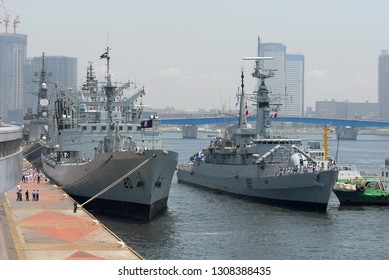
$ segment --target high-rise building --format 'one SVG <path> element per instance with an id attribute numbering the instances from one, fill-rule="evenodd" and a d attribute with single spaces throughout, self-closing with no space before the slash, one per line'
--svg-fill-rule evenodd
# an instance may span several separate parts
<path id="1" fill-rule="evenodd" d="M 0 107 L 0 116 L 7 122 L 14 122 L 21 123 L 23 113 L 25 88 L 23 73 L 27 55 L 27 35 L 19 34 L 12 34 L 7 33 L 3 34 L 0 34 Z"/>
<path id="2" fill-rule="evenodd" d="M 45 69 L 48 75 L 48 98 L 53 97 L 56 92 L 55 83 L 66 90 L 70 88 L 77 91 L 77 58 L 73 57 L 59 56 L 49 56 L 45 55 Z M 42 56 L 38 57 L 29 58 L 26 67 L 26 86 L 27 90 L 26 96 L 29 106 L 32 110 L 32 113 L 36 113 L 37 107 L 37 94 L 39 86 L 37 83 L 42 67 Z"/>
<path id="3" fill-rule="evenodd" d="M 387 121 L 389 120 L 389 109 L 388 111 L 389 105 L 389 57 L 388 50 L 382 50 L 381 54 L 378 59 L 378 95 L 379 113 L 380 119 Z"/>
<path id="4" fill-rule="evenodd" d="M 378 120 L 378 103 L 371 103 L 367 101 L 363 103 L 352 102 L 346 101 L 338 101 L 332 100 L 328 101 L 324 100 L 325 101 L 316 101 L 315 104 L 316 113 L 316 117 L 327 118 L 353 119 L 372 120 Z"/>
<path id="5" fill-rule="evenodd" d="M 271 60 L 263 60 L 261 63 L 264 68 L 273 70 L 274 76 L 273 78 L 266 81 L 267 86 L 272 95 L 271 95 L 274 103 L 280 104 L 279 111 L 279 115 L 284 116 L 303 116 L 304 108 L 304 56 L 299 54 L 287 54 L 286 50 L 286 46 L 280 43 L 268 43 L 260 44 L 260 40 L 258 38 L 258 56 L 273 57 Z"/>
<path id="6" fill-rule="evenodd" d="M 300 54 L 286 54 L 286 63 L 285 80 L 286 88 L 285 109 L 286 115 L 295 116 L 304 116 L 304 72 L 305 74 L 304 65 L 304 56 Z"/>

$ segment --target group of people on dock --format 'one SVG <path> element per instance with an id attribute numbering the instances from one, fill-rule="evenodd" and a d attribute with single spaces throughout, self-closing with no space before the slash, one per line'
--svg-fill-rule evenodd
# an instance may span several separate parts
<path id="1" fill-rule="evenodd" d="M 17 190 L 17 196 L 16 201 L 23 201 L 23 192 L 20 185 L 18 183 Z M 40 196 L 39 190 L 33 190 L 32 193 L 32 201 L 39 201 L 39 194 Z M 28 188 L 25 192 L 25 200 L 28 201 L 30 200 L 30 194 Z"/>
<path id="2" fill-rule="evenodd" d="M 39 184 L 42 182 L 47 180 L 44 174 L 32 168 L 29 168 L 25 166 L 22 175 L 21 182 L 26 184 L 35 183 Z M 18 184 L 17 189 L 17 196 L 16 200 L 19 201 L 23 201 L 23 192 L 21 188 L 20 184 Z M 32 197 L 32 201 L 39 201 L 39 190 L 34 189 L 31 193 Z M 25 199 L 26 201 L 30 201 L 30 193 L 28 189 L 24 192 Z"/>
<path id="3" fill-rule="evenodd" d="M 22 177 L 22 182 L 25 183 L 30 183 L 37 182 L 38 184 L 46 179 L 43 173 L 35 170 L 27 170 L 23 172 Z"/>

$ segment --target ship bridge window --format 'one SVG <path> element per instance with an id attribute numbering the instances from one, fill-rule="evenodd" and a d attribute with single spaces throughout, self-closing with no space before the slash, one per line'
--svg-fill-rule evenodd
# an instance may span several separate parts
<path id="1" fill-rule="evenodd" d="M 119 126 L 119 131 L 123 131 L 123 126 Z"/>
<path id="2" fill-rule="evenodd" d="M 132 126 L 128 126 L 128 131 L 132 131 Z"/>
<path id="3" fill-rule="evenodd" d="M 96 131 L 97 129 L 97 127 L 96 126 L 92 126 L 92 131 Z"/>
<path id="4" fill-rule="evenodd" d="M 87 130 L 87 127 L 86 126 L 82 126 L 82 130 L 85 131 Z"/>
<path id="5" fill-rule="evenodd" d="M 110 130 L 114 130 L 114 125 L 111 125 L 110 128 Z"/>
<path id="6" fill-rule="evenodd" d="M 141 129 L 141 127 L 139 125 L 137 128 L 137 131 L 140 131 Z"/>
<path id="7" fill-rule="evenodd" d="M 106 126 L 103 126 L 101 127 L 103 132 L 104 131 L 106 130 Z"/>

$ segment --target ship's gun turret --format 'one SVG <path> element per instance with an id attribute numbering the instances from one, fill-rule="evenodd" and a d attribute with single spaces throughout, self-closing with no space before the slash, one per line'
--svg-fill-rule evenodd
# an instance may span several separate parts
<path id="1" fill-rule="evenodd" d="M 260 157 L 256 162 L 257 164 L 261 163 L 267 158 L 271 156 L 281 147 L 280 145 L 276 145 L 276 146 Z"/>

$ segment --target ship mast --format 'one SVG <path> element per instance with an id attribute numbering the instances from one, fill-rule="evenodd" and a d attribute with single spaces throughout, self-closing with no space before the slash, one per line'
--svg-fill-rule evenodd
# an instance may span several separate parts
<path id="1" fill-rule="evenodd" d="M 256 78 L 260 81 L 258 90 L 253 92 L 257 93 L 256 94 L 256 99 L 255 101 L 257 109 L 256 128 L 256 133 L 258 137 L 267 138 L 271 137 L 271 132 L 270 128 L 271 124 L 270 117 L 270 97 L 269 92 L 265 83 L 265 79 L 273 77 L 274 75 L 272 71 L 263 69 L 260 64 L 260 60 L 266 60 L 273 59 L 273 57 L 244 57 L 243 60 L 255 60 L 255 67 L 252 76 Z M 260 40 L 258 37 L 258 54 L 260 49 Z"/>
<path id="2" fill-rule="evenodd" d="M 47 118 L 48 107 L 47 86 L 47 73 L 45 67 L 45 56 L 43 51 L 42 54 L 42 65 L 39 80 L 38 105 L 37 110 L 38 119 L 43 118 Z M 36 72 L 36 76 L 38 75 Z"/>
<path id="3" fill-rule="evenodd" d="M 112 105 L 115 95 L 115 91 L 116 87 L 112 85 L 111 76 L 109 72 L 109 62 L 110 58 L 109 53 L 110 48 L 107 45 L 106 50 L 106 52 L 101 55 L 99 59 L 103 59 L 103 58 L 107 59 L 107 69 L 106 82 L 104 87 L 105 91 L 106 99 L 106 107 L 108 114 L 108 118 L 112 126 L 113 123 L 112 112 L 112 109 L 113 111 Z M 107 131 L 111 132 L 111 128 Z"/>
<path id="4" fill-rule="evenodd" d="M 257 107 L 256 132 L 257 136 L 266 138 L 270 137 L 271 132 L 270 129 L 271 122 L 270 121 L 270 99 L 269 92 L 265 83 L 265 79 L 273 77 L 274 74 L 270 71 L 265 70 L 261 68 L 260 64 L 260 60 L 269 59 L 273 59 L 269 57 L 245 57 L 244 60 L 255 60 L 255 68 L 252 76 L 260 80 L 260 84 L 258 90 L 254 92 L 256 93 L 256 98 L 255 102 Z"/>
<path id="5" fill-rule="evenodd" d="M 241 77 L 241 90 L 242 90 L 240 98 L 240 103 L 239 116 L 239 120 L 238 127 L 241 128 L 242 128 L 245 119 L 244 104 L 244 75 L 243 70 L 242 68 Z"/>
<path id="6" fill-rule="evenodd" d="M 98 80 L 97 82 L 92 62 L 89 62 L 89 66 L 87 68 L 86 82 L 84 85 L 83 83 L 82 92 L 89 93 L 96 93 L 98 89 Z"/>

